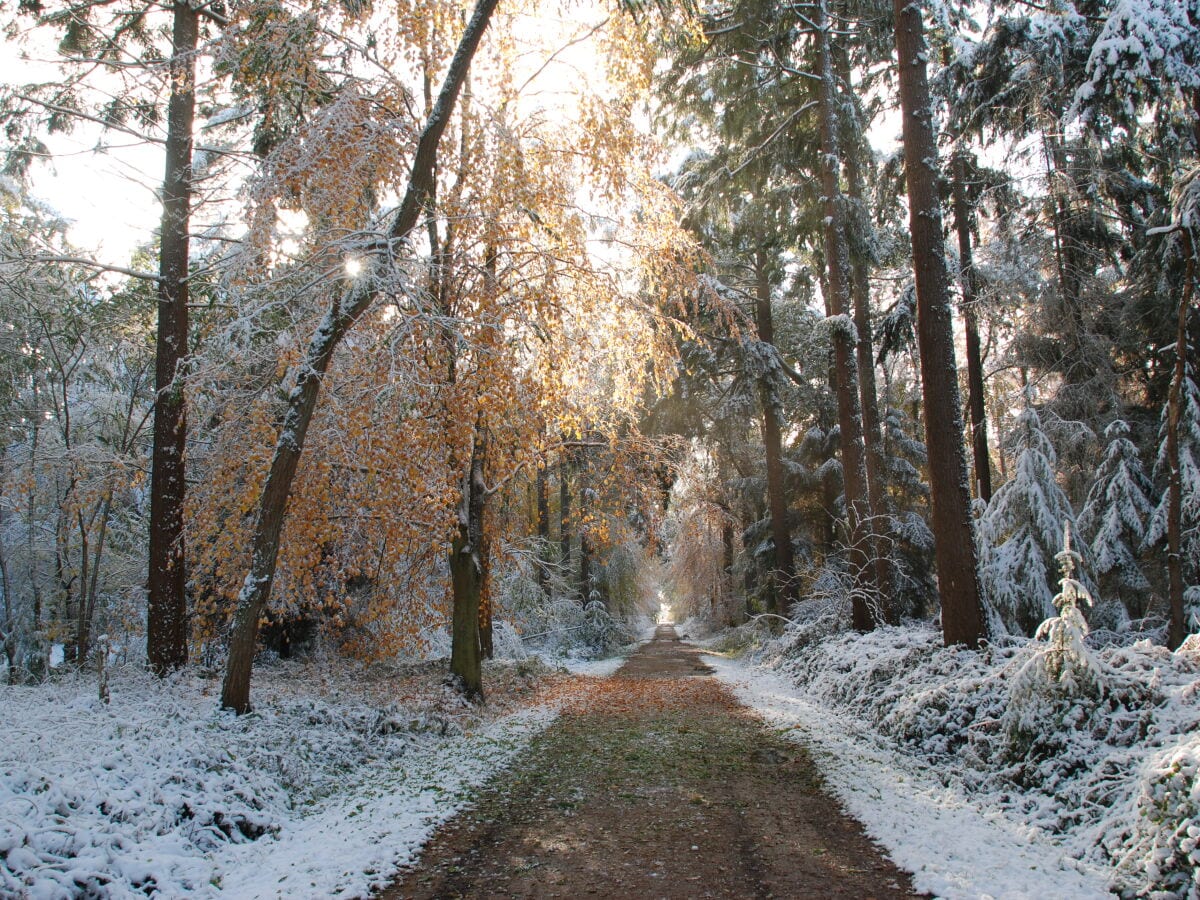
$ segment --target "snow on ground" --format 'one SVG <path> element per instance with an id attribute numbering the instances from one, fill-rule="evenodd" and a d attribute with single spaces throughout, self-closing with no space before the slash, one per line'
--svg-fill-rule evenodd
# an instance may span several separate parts
<path id="1" fill-rule="evenodd" d="M 540 708 L 511 714 L 473 734 L 452 737 L 409 754 L 397 764 L 371 767 L 355 778 L 355 783 L 295 822 L 276 838 L 233 847 L 221 858 L 218 876 L 221 894 L 232 897 L 361 897 L 389 880 L 401 866 L 411 863 L 437 826 L 466 804 L 473 789 L 506 764 L 555 718 L 554 711 Z"/>
<path id="2" fill-rule="evenodd" d="M 795 684 L 780 675 L 716 655 L 706 658 L 743 703 L 759 712 L 764 719 L 810 749 L 828 784 L 850 814 L 863 823 L 868 834 L 885 848 L 897 865 L 913 873 L 915 888 L 949 900 L 991 898 L 998 900 L 1044 900 L 1088 900 L 1108 896 L 1108 872 L 1072 860 L 1043 833 L 993 810 L 983 810 L 972 804 L 962 792 L 945 785 L 927 765 L 890 747 L 862 724 L 799 698 Z"/>
<path id="3" fill-rule="evenodd" d="M 433 829 L 467 802 L 472 789 L 508 763 L 557 713 L 536 703 L 534 691 L 550 674 L 538 660 L 489 664 L 485 676 L 490 702 L 482 709 L 468 706 L 446 685 L 441 664 L 352 668 L 291 664 L 259 667 L 254 679 L 255 712 L 239 718 L 218 709 L 219 681 L 194 668 L 164 682 L 136 670 L 111 673 L 111 703 L 100 702 L 94 678 L 74 676 L 39 686 L 0 686 L 0 895 L 47 900 L 77 896 L 134 897 L 361 897 L 414 856 Z"/>

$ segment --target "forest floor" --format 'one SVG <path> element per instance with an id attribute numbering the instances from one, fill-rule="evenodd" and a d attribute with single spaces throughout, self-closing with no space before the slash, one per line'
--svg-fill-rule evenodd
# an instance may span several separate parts
<path id="1" fill-rule="evenodd" d="M 515 765 L 485 785 L 474 805 L 439 828 L 416 865 L 380 895 L 380 899 L 485 897 L 570 898 L 582 896 L 668 898 L 732 897 L 891 898 L 915 896 L 908 876 L 889 862 L 823 788 L 816 768 L 804 749 L 764 724 L 715 679 L 697 649 L 680 642 L 672 626 L 660 626 L 653 641 L 640 648 L 614 676 L 593 680 L 587 689 L 565 700 L 561 718 L 536 738 Z"/>

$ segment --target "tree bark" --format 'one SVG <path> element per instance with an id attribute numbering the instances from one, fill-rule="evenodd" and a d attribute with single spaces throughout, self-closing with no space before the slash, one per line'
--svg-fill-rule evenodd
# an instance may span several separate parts
<path id="1" fill-rule="evenodd" d="M 774 598 L 774 612 L 785 617 L 790 606 L 799 600 L 790 530 L 788 520 L 788 506 L 782 457 L 782 437 L 774 389 L 764 377 L 760 382 L 760 395 L 763 414 L 763 435 L 766 465 L 768 503 L 773 541 L 775 545 Z M 759 339 L 766 344 L 773 344 L 773 325 L 770 294 L 765 255 L 760 250 L 755 256 L 756 288 L 755 316 Z"/>
<path id="2" fill-rule="evenodd" d="M 480 637 L 481 599 L 483 583 L 482 547 L 483 543 L 483 519 L 487 495 L 484 477 L 486 442 L 481 430 L 477 425 L 468 472 L 464 475 L 457 530 L 452 545 L 450 562 L 453 596 L 451 671 L 462 694 L 472 700 L 483 700 L 481 660 L 483 650 Z"/>
<path id="3" fill-rule="evenodd" d="M 919 6 L 908 0 L 894 0 L 894 19 L 912 247 L 917 299 L 917 332 L 924 401 L 925 434 L 928 450 L 935 548 L 945 644 L 978 645 L 985 632 L 969 498 L 968 474 L 962 438 L 963 430 L 952 333 L 949 288 L 938 183 L 937 147 L 926 69 L 928 53 Z"/>
<path id="4" fill-rule="evenodd" d="M 970 415 L 975 481 L 979 498 L 988 503 L 992 495 L 981 346 L 978 324 L 978 281 L 974 266 L 971 235 L 973 212 L 967 191 L 967 162 L 964 154 L 960 151 L 955 153 L 952 162 L 952 189 L 955 224 L 958 239 L 963 316 L 965 329 L 968 378 L 968 406 Z"/>
<path id="5" fill-rule="evenodd" d="M 387 247 L 376 248 L 371 270 L 337 291 L 329 311 L 312 337 L 291 392 L 271 466 L 261 497 L 252 546 L 251 565 L 239 597 L 220 705 L 242 714 L 250 710 L 249 688 L 259 622 L 268 601 L 276 567 L 280 539 L 287 502 L 311 419 L 316 407 L 320 383 L 342 338 L 373 302 L 377 294 L 376 283 L 392 264 L 390 250 L 409 237 L 434 190 L 437 147 L 451 116 L 471 61 L 499 0 L 478 0 L 448 69 L 439 94 L 418 141 L 407 188 L 388 235 Z"/>
<path id="6" fill-rule="evenodd" d="M 857 336 L 856 353 L 863 432 L 866 455 L 867 497 L 871 520 L 872 549 L 876 581 L 885 618 L 894 625 L 898 620 L 898 611 L 894 602 L 895 580 L 886 538 L 890 535 L 890 520 L 886 498 L 886 470 L 876 381 L 871 316 L 870 284 L 868 263 L 861 253 L 855 253 L 850 249 L 850 279 Z M 866 216 L 862 167 L 862 143 L 843 152 L 848 192 L 861 234 L 867 234 L 869 226 Z M 834 42 L 832 47 L 839 80 L 853 100 L 849 55 Z"/>
<path id="7" fill-rule="evenodd" d="M 195 58 L 199 34 L 199 14 L 190 3 L 181 1 L 174 5 L 170 94 L 168 112 L 159 273 L 154 412 L 148 566 L 147 657 L 151 670 L 161 676 L 186 664 L 188 633 L 184 542 L 185 456 L 187 431 L 182 366 L 188 351 L 188 284 L 193 134 L 195 107 Z"/>
<path id="8" fill-rule="evenodd" d="M 537 545 L 535 555 L 535 562 L 537 586 L 542 596 L 548 599 L 550 595 L 549 589 L 546 557 L 550 539 L 549 512 L 549 502 L 547 492 L 547 476 L 544 460 L 538 464 L 536 476 L 537 536 Z"/>
<path id="9" fill-rule="evenodd" d="M 857 333 L 848 314 L 850 308 L 849 259 L 845 228 L 845 208 L 839 182 L 838 122 L 826 0 L 819 0 L 814 13 L 819 72 L 818 99 L 821 148 L 821 178 L 825 217 L 824 251 L 830 314 L 836 319 L 832 337 L 843 469 L 843 481 L 849 532 L 849 559 L 857 584 L 852 599 L 852 625 L 856 630 L 867 631 L 875 626 L 867 597 L 876 593 L 870 568 L 869 552 L 873 543 L 869 538 L 870 514 L 867 497 L 867 475 L 855 348 Z"/>
<path id="10" fill-rule="evenodd" d="M 1195 269 L 1195 249 L 1189 236 L 1184 239 L 1188 257 L 1185 283 L 1178 314 L 1175 368 L 1168 399 L 1166 450 L 1168 468 L 1167 551 L 1169 617 L 1167 646 L 1173 650 L 1181 645 L 1187 634 L 1184 604 L 1184 587 L 1182 545 L 1182 474 L 1179 438 L 1187 364 L 1188 337 L 1187 322 L 1194 289 Z"/>
<path id="11" fill-rule="evenodd" d="M 494 638 L 490 544 L 486 522 L 480 524 L 481 536 L 479 555 L 480 575 L 479 617 L 479 637 L 480 651 L 483 659 L 494 659 Z"/>
<path id="12" fill-rule="evenodd" d="M 592 578 L 592 547 L 585 531 L 580 534 L 580 578 L 579 587 L 581 604 L 587 604 L 591 598 Z"/>
<path id="13" fill-rule="evenodd" d="M 565 446 L 560 450 L 559 469 L 559 500 L 560 504 L 559 515 L 560 564 L 564 573 L 569 571 L 571 547 L 571 528 L 570 509 L 571 502 L 570 479 L 570 463 L 569 454 Z"/>

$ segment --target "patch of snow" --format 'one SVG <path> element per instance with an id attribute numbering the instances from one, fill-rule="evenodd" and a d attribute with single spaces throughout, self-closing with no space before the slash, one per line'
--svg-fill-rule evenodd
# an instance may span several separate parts
<path id="1" fill-rule="evenodd" d="M 165 681 L 135 670 L 115 670 L 110 675 L 111 704 L 99 701 L 95 679 L 76 675 L 38 686 L 0 686 L 0 883 L 1 897 L 308 897 L 365 897 L 414 856 L 435 827 L 468 802 L 471 790 L 506 765 L 557 715 L 553 708 L 525 706 L 500 692 L 484 710 L 468 705 L 444 683 L 440 665 L 357 670 L 276 663 L 256 671 L 254 713 L 238 717 L 217 708 L 218 681 L 192 668 Z M 517 666 L 494 676 L 530 685 Z"/>
<path id="2" fill-rule="evenodd" d="M 504 766 L 555 718 L 555 712 L 542 708 L 515 713 L 475 733 L 452 737 L 425 746 L 394 764 L 370 767 L 355 778 L 353 783 L 307 814 L 286 825 L 275 838 L 232 847 L 218 859 L 220 896 L 267 898 L 310 896 L 345 898 L 366 897 L 389 881 L 401 867 L 413 863 L 437 826 L 468 804 L 472 790 Z"/>

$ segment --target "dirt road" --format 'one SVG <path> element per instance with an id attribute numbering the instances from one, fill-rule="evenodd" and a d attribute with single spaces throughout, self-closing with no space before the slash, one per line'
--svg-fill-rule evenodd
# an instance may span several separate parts
<path id="1" fill-rule="evenodd" d="M 558 721 L 537 739 L 522 762 L 487 787 L 475 807 L 446 824 L 427 847 L 417 867 L 380 896 L 386 900 L 405 898 L 710 898 L 894 898 L 914 896 L 907 876 L 888 862 L 822 789 L 816 770 L 802 749 L 762 724 L 713 678 L 699 651 L 679 641 L 672 626 L 664 626 L 613 677 L 601 679 L 568 706 Z"/>

